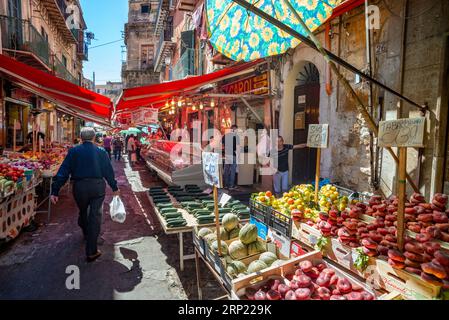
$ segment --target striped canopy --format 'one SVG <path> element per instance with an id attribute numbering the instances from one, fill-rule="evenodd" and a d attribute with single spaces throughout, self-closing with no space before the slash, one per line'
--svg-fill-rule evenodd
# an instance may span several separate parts
<path id="1" fill-rule="evenodd" d="M 249 61 L 284 53 L 290 48 L 295 47 L 301 42 L 263 19 L 230 0 L 206 0 L 206 8 L 209 38 L 215 49 L 227 57 L 236 61 Z M 332 16 L 333 9 L 345 0 L 289 0 L 310 30 L 314 31 L 328 19 Z M 307 36 L 307 34 L 283 0 L 246 0 L 288 26 Z"/>

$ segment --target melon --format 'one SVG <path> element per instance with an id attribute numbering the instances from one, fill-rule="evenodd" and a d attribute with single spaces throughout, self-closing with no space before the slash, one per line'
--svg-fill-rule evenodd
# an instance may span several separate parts
<path id="1" fill-rule="evenodd" d="M 262 241 L 258 240 L 254 242 L 253 242 L 248 245 L 247 244 L 248 251 L 248 255 L 253 255 L 261 253 L 266 251 L 266 246 Z"/>
<path id="2" fill-rule="evenodd" d="M 230 239 L 235 239 L 239 237 L 240 228 L 238 225 L 237 227 L 230 231 L 229 232 L 229 239 L 232 240 Z"/>
<path id="3" fill-rule="evenodd" d="M 271 267 L 278 267 L 282 265 L 284 265 L 282 264 L 286 261 L 281 260 L 278 260 L 274 261 L 271 265 Z"/>
<path id="4" fill-rule="evenodd" d="M 217 236 L 216 233 L 211 233 L 207 235 L 204 238 L 204 239 L 207 243 L 209 247 L 213 242 L 217 240 Z"/>
<path id="5" fill-rule="evenodd" d="M 234 278 L 243 273 L 246 272 L 246 266 L 243 262 L 239 261 L 232 261 L 227 267 L 227 272 L 230 276 Z"/>
<path id="6" fill-rule="evenodd" d="M 222 255 L 227 255 L 228 253 L 228 248 L 227 244 L 223 241 L 221 241 L 221 247 Z M 211 245 L 211 250 L 214 252 L 218 252 L 218 241 L 214 241 Z"/>
<path id="7" fill-rule="evenodd" d="M 237 227 L 239 223 L 239 219 L 238 216 L 232 213 L 227 213 L 223 216 L 222 220 L 222 224 L 225 230 L 229 232 Z"/>
<path id="8" fill-rule="evenodd" d="M 263 261 L 265 263 L 269 266 L 271 266 L 277 259 L 278 261 L 277 255 L 271 252 L 265 252 L 260 255 L 259 260 Z"/>
<path id="9" fill-rule="evenodd" d="M 259 260 L 254 260 L 256 261 L 251 262 L 249 266 L 248 267 L 247 272 L 250 273 L 258 272 L 264 269 L 268 268 L 268 267 L 264 262 Z"/>
<path id="10" fill-rule="evenodd" d="M 237 241 L 233 241 L 229 246 L 229 255 L 234 259 L 242 259 L 249 255 L 248 254 L 247 246 L 243 244 L 240 240 L 235 240 Z"/>
<path id="11" fill-rule="evenodd" d="M 220 231 L 220 236 L 221 240 L 226 240 L 226 241 L 230 239 L 229 237 L 229 233 L 223 228 L 221 228 Z"/>
<path id="12" fill-rule="evenodd" d="M 203 228 L 199 230 L 198 235 L 199 238 L 203 238 L 208 235 L 213 233 L 213 230 L 208 228 Z"/>
<path id="13" fill-rule="evenodd" d="M 240 230 L 239 235 L 240 240 L 242 243 L 247 245 L 256 241 L 258 237 L 258 231 L 256 225 L 252 224 L 247 224 Z"/>

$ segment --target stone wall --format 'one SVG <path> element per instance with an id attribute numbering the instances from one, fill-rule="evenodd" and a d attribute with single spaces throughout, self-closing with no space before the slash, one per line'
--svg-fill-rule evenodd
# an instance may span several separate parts
<path id="1" fill-rule="evenodd" d="M 403 56 L 404 4 L 402 0 L 386 0 L 379 2 L 381 23 L 380 29 L 373 32 L 373 73 L 375 78 L 420 104 L 428 103 L 430 110 L 428 118 L 426 145 L 420 170 L 418 164 L 418 151 L 410 148 L 408 158 L 408 170 L 417 182 L 419 178 L 421 191 L 428 197 L 435 188 L 434 177 L 439 174 L 435 172 L 434 144 L 438 126 L 447 123 L 447 117 L 440 119 L 438 102 L 442 94 L 441 83 L 444 62 L 442 52 L 444 41 L 443 33 L 448 30 L 448 2 L 436 0 L 426 1 L 409 0 L 406 23 L 405 60 Z M 332 75 L 332 91 L 329 96 L 326 91 L 328 68 L 323 58 L 315 51 L 302 44 L 280 59 L 275 85 L 278 91 L 274 104 L 280 111 L 280 131 L 289 144 L 293 140 L 293 124 L 291 120 L 293 112 L 293 97 L 296 77 L 306 62 L 313 62 L 320 72 L 320 122 L 330 124 L 330 147 L 323 152 L 322 161 L 322 176 L 338 182 L 342 185 L 360 191 L 373 191 L 370 185 L 371 170 L 370 165 L 369 131 L 360 115 L 354 111 L 354 102 L 350 99 L 342 86 L 338 84 L 335 75 Z M 367 63 L 365 36 L 364 7 L 360 7 L 331 22 L 331 51 L 338 55 L 360 69 L 366 69 Z M 398 98 L 374 87 L 373 101 L 376 107 L 379 97 L 384 97 L 382 119 L 395 119 L 401 117 L 412 117 L 421 115 L 418 109 L 405 103 L 401 105 Z M 395 192 L 396 166 L 389 154 L 385 151 L 382 156 L 380 189 L 384 194 L 389 195 Z M 369 85 L 365 82 L 356 83 L 356 76 L 342 69 L 344 75 L 367 105 L 368 99 Z M 324 26 L 317 36 L 321 42 L 325 42 Z"/>

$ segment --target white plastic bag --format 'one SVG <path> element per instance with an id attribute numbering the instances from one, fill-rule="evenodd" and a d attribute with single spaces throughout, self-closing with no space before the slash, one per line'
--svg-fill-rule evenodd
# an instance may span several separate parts
<path id="1" fill-rule="evenodd" d="M 110 204 L 110 211 L 111 219 L 116 222 L 121 223 L 125 222 L 126 217 L 126 213 L 124 205 L 122 201 L 119 196 L 114 196 Z"/>

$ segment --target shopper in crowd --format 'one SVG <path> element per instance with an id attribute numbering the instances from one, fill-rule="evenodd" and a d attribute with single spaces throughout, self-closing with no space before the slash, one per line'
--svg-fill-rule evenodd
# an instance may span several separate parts
<path id="1" fill-rule="evenodd" d="M 131 166 L 133 166 L 135 163 L 137 159 L 136 158 L 136 140 L 133 134 L 131 134 L 128 139 L 127 144 L 127 146 L 126 151 L 127 149 L 129 159 L 128 159 Z"/>
<path id="2" fill-rule="evenodd" d="M 285 192 L 289 191 L 289 151 L 294 149 L 298 149 L 307 147 L 307 144 L 301 144 L 295 145 L 285 144 L 282 136 L 277 137 L 277 143 L 274 150 L 273 155 L 277 159 L 277 163 L 276 172 L 273 176 L 273 186 L 275 195 L 280 195 Z"/>
<path id="3" fill-rule="evenodd" d="M 106 180 L 113 191 L 115 195 L 119 195 L 119 191 L 112 166 L 104 149 L 97 147 L 94 143 L 96 137 L 94 128 L 86 127 L 81 130 L 81 138 L 83 143 L 69 150 L 53 182 L 51 190 L 51 200 L 55 205 L 58 201 L 59 191 L 69 178 L 74 181 L 73 190 L 73 194 L 79 210 L 79 215 L 78 224 L 81 228 L 86 240 L 86 249 L 87 261 L 91 262 L 97 259 L 101 254 L 97 247 L 97 243 L 101 228 L 102 214 L 102 208 L 105 197 Z"/>
<path id="4" fill-rule="evenodd" d="M 103 142 L 103 147 L 106 151 L 109 157 L 110 160 L 111 158 L 111 147 L 112 137 L 109 135 L 104 134 L 102 144 Z"/>
<path id="5" fill-rule="evenodd" d="M 141 150 L 142 144 L 139 138 L 137 137 L 135 138 L 136 152 L 136 160 L 140 162 L 143 160 L 141 156 Z"/>
<path id="6" fill-rule="evenodd" d="M 223 180 L 224 188 L 231 190 L 236 189 L 235 180 L 236 176 L 237 164 L 237 148 L 239 145 L 239 138 L 237 134 L 237 129 L 238 129 L 236 125 L 232 125 L 231 129 L 224 135 L 222 139 L 223 151 L 224 162 L 223 175 Z"/>
<path id="7" fill-rule="evenodd" d="M 120 136 L 118 135 L 116 135 L 112 142 L 113 148 L 113 154 L 116 161 L 120 161 L 123 148 L 123 142 Z"/>

